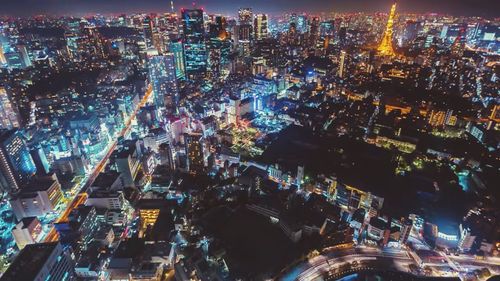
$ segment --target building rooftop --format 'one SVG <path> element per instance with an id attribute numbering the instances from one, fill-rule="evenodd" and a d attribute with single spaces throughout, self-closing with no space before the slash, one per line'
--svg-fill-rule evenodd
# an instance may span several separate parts
<path id="1" fill-rule="evenodd" d="M 58 245 L 58 241 L 53 243 L 47 243 L 35 244 L 27 245 L 19 254 L 14 261 L 9 267 L 0 280 L 5 281 L 35 280 L 36 276 L 43 267 L 47 260 L 51 255 Z"/>

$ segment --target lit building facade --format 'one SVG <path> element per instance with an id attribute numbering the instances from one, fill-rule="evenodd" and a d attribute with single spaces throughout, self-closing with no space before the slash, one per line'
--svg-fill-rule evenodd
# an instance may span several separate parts
<path id="1" fill-rule="evenodd" d="M 21 251 L 3 275 L 2 280 L 10 281 L 21 280 L 46 280 L 57 281 L 72 280 L 74 277 L 74 264 L 69 254 L 65 252 L 63 246 L 58 242 L 52 243 L 43 243 L 28 245 Z"/>
<path id="2" fill-rule="evenodd" d="M 240 25 L 252 25 L 253 21 L 253 12 L 251 8 L 240 8 L 238 11 L 238 20 Z"/>

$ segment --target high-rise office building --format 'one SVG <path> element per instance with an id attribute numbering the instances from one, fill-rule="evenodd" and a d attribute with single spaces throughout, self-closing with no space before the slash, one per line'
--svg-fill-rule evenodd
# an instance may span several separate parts
<path id="1" fill-rule="evenodd" d="M 184 53 L 183 46 L 181 41 L 174 41 L 169 44 L 169 51 L 173 54 L 175 63 L 176 78 L 181 79 L 185 78 L 185 66 Z"/>
<path id="2" fill-rule="evenodd" d="M 11 129 L 20 126 L 20 119 L 17 111 L 11 101 L 7 91 L 6 87 L 0 85 L 0 129 Z"/>
<path id="3" fill-rule="evenodd" d="M 214 19 L 212 24 L 210 24 L 209 29 L 209 37 L 212 38 L 218 37 L 223 38 L 227 37 L 226 30 L 227 23 L 226 22 L 226 18 L 222 16 L 216 16 Z"/>
<path id="4" fill-rule="evenodd" d="M 310 20 L 308 34 L 309 32 L 309 40 L 311 45 L 314 45 L 319 37 L 320 22 L 320 18 L 318 17 L 312 17 Z"/>
<path id="5" fill-rule="evenodd" d="M 148 16 L 146 17 L 145 17 L 142 23 L 142 27 L 143 35 L 146 46 L 146 48 L 150 48 L 153 47 L 153 38 L 154 28 L 152 19 Z"/>
<path id="6" fill-rule="evenodd" d="M 163 143 L 159 145 L 160 164 L 165 166 L 169 168 L 167 169 L 174 170 L 175 170 L 175 160 L 173 154 L 171 145 L 168 143 Z"/>
<path id="7" fill-rule="evenodd" d="M 193 133 L 184 135 L 185 147 L 187 158 L 187 165 L 189 172 L 195 174 L 202 173 L 204 170 L 204 157 L 202 139 L 202 135 Z"/>
<path id="8" fill-rule="evenodd" d="M 246 25 L 239 25 L 238 28 L 238 47 L 240 55 L 246 56 L 250 55 L 251 50 L 250 46 L 251 44 L 252 30 L 252 26 L 248 24 L 244 24 Z"/>
<path id="9" fill-rule="evenodd" d="M 53 243 L 43 243 L 26 245 L 2 276 L 1 280 L 7 281 L 30 280 L 47 280 L 56 281 L 73 280 L 74 276 L 74 267 L 72 259 L 67 252 L 65 252 L 62 246 L 58 241 Z"/>
<path id="10" fill-rule="evenodd" d="M 239 43 L 244 42 L 250 42 L 252 35 L 252 26 L 250 25 L 240 25 L 238 29 L 238 37 Z"/>
<path id="11" fill-rule="evenodd" d="M 293 25 L 296 29 L 297 32 L 302 33 L 306 33 L 307 31 L 307 16 L 303 15 L 297 15 L 296 13 L 292 13 L 289 18 L 289 27 Z"/>
<path id="12" fill-rule="evenodd" d="M 170 111 L 174 111 L 177 104 L 178 96 L 178 91 L 174 55 L 171 53 L 167 53 L 163 55 L 152 56 L 148 58 L 149 62 L 148 64 L 149 68 L 149 77 L 153 88 L 154 100 L 155 104 L 159 109 L 164 107 Z"/>
<path id="13" fill-rule="evenodd" d="M 238 11 L 238 19 L 239 25 L 252 25 L 253 21 L 253 13 L 251 8 L 240 8 Z"/>
<path id="14" fill-rule="evenodd" d="M 204 74 L 207 69 L 207 53 L 205 41 L 205 32 L 203 10 L 199 9 L 182 9 L 182 16 L 183 29 L 184 43 L 185 69 L 187 75 L 197 75 Z"/>
<path id="15" fill-rule="evenodd" d="M 6 53 L 5 56 L 7 60 L 7 63 L 10 69 L 23 69 L 24 67 L 23 61 L 20 54 L 19 53 L 15 51 L 13 51 Z"/>
<path id="16" fill-rule="evenodd" d="M 392 44 L 393 36 L 393 30 L 394 22 L 396 14 L 395 15 L 396 9 L 396 3 L 394 3 L 391 8 L 391 9 L 387 23 L 386 28 L 383 35 L 382 40 L 377 50 L 381 55 L 386 56 L 394 56 L 396 55 Z"/>
<path id="17" fill-rule="evenodd" d="M 225 38 L 215 37 L 216 38 L 211 38 L 208 42 L 207 46 L 208 50 L 208 71 L 212 78 L 217 78 L 222 71 L 222 67 L 228 63 L 228 59 L 231 47 L 231 42 Z"/>
<path id="18" fill-rule="evenodd" d="M 3 191 L 15 192 L 28 182 L 31 177 L 36 173 L 36 166 L 24 141 L 20 133 L 15 129 L 10 130 L 4 130 L 0 131 L 0 189 Z"/>
<path id="19" fill-rule="evenodd" d="M 343 78 L 345 74 L 345 70 L 346 58 L 347 54 L 346 51 L 342 50 L 340 54 L 338 69 L 337 75 L 341 78 Z"/>
<path id="20" fill-rule="evenodd" d="M 256 16 L 255 14 L 254 25 L 254 36 L 256 40 L 261 40 L 267 38 L 268 34 L 268 18 L 266 14 L 257 14 Z"/>
<path id="21" fill-rule="evenodd" d="M 162 43 L 163 41 L 160 35 L 156 26 L 155 25 L 155 18 L 153 18 L 149 16 L 148 16 L 146 17 L 145 17 L 142 24 L 144 40 L 147 49 L 155 49 L 159 52 L 163 52 L 164 48 Z"/>
<path id="22" fill-rule="evenodd" d="M 80 48 L 84 51 L 84 56 L 89 57 L 104 58 L 105 54 L 104 51 L 103 40 L 101 35 L 97 27 L 91 26 L 86 26 L 83 30 L 82 34 L 83 34 L 80 44 Z"/>
<path id="23" fill-rule="evenodd" d="M 27 50 L 26 45 L 22 44 L 18 44 L 17 47 L 17 49 L 19 53 L 24 68 L 32 66 L 32 63 Z"/>
<path id="24" fill-rule="evenodd" d="M 321 22 L 319 28 L 319 32 L 321 37 L 328 37 L 332 38 L 334 35 L 334 30 L 335 25 L 333 20 L 329 20 L 331 21 L 325 21 Z"/>
<path id="25" fill-rule="evenodd" d="M 0 66 L 6 64 L 7 62 L 2 44 L 0 44 Z"/>

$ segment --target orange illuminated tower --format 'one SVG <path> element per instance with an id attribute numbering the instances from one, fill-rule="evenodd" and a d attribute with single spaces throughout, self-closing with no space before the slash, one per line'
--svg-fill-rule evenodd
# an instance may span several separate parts
<path id="1" fill-rule="evenodd" d="M 379 54 L 386 56 L 395 56 L 396 54 L 393 48 L 392 42 L 393 28 L 395 16 L 396 7 L 396 3 L 394 3 L 391 8 L 391 9 L 386 27 L 382 40 L 377 50 L 378 50 Z"/>

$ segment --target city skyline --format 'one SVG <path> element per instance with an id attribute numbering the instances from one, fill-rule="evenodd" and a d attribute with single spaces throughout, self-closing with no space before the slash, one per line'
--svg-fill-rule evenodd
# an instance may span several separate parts
<path id="1" fill-rule="evenodd" d="M 174 2 L 174 12 L 179 12 L 181 8 L 201 7 L 210 12 L 216 12 L 233 16 L 236 9 L 242 7 L 251 7 L 255 10 L 278 16 L 284 12 L 308 12 L 312 13 L 329 12 L 349 13 L 354 12 L 362 12 L 371 13 L 378 12 L 387 13 L 387 7 L 395 2 L 391 0 L 357 0 L 353 1 L 343 0 L 333 0 L 326 3 L 322 0 L 303 1 L 297 0 L 279 0 L 269 1 L 259 0 L 255 1 L 239 0 L 228 3 L 223 0 L 206 0 L 198 1 L 178 0 Z M 171 12 L 171 1 L 159 0 L 135 1 L 131 0 L 71 0 L 67 1 L 57 0 L 44 1 L 24 0 L 18 1 L 8 1 L 2 4 L 2 10 L 0 16 L 25 16 L 46 14 L 47 15 L 71 15 L 80 16 L 96 14 L 105 14 Z M 468 0 L 402 0 L 397 1 L 399 13 L 431 13 L 448 14 L 458 16 L 479 16 L 493 18 L 497 16 L 496 9 L 492 7 L 491 1 L 487 0 L 472 1 Z"/>

